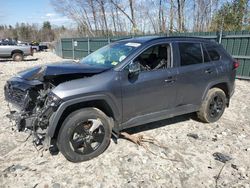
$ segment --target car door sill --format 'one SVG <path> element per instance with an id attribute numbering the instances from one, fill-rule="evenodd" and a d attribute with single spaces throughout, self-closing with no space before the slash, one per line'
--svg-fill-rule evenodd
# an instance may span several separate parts
<path id="1" fill-rule="evenodd" d="M 134 127 L 140 125 L 146 124 L 148 123 L 157 121 L 169 118 L 176 116 L 193 112 L 198 111 L 199 107 L 200 106 L 189 104 L 187 105 L 183 105 L 172 109 L 168 109 L 156 112 L 143 115 L 137 116 L 121 124 L 120 127 L 121 131 L 123 129 Z"/>

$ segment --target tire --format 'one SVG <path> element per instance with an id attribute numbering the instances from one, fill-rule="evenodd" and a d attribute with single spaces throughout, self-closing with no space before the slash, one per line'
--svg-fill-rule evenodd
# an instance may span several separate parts
<path id="1" fill-rule="evenodd" d="M 211 123 L 215 122 L 220 119 L 220 118 L 224 112 L 224 111 L 226 107 L 226 96 L 223 90 L 222 90 L 218 88 L 213 88 L 209 90 L 205 99 L 202 103 L 202 104 L 198 112 L 197 113 L 198 118 L 202 121 L 207 123 Z"/>
<path id="2" fill-rule="evenodd" d="M 66 118 L 61 127 L 58 135 L 57 144 L 60 152 L 64 155 L 66 159 L 72 162 L 80 162 L 89 160 L 99 155 L 104 152 L 109 145 L 111 136 L 112 129 L 109 123 L 109 118 L 101 111 L 95 108 L 84 108 L 86 109 L 81 109 L 73 112 Z M 89 133 L 94 124 L 94 123 L 89 120 L 96 120 L 102 124 L 91 134 Z M 92 145 L 97 143 L 97 145 L 95 146 Z"/>
<path id="3" fill-rule="evenodd" d="M 23 54 L 19 53 L 14 53 L 12 56 L 13 61 L 18 61 L 18 62 L 23 60 Z"/>

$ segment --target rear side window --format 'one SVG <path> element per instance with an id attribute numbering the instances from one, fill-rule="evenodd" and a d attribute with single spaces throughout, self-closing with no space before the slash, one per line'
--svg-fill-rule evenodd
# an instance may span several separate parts
<path id="1" fill-rule="evenodd" d="M 217 49 L 218 47 L 214 45 L 209 44 L 205 44 L 206 49 L 211 60 L 212 61 L 216 61 L 220 60 L 221 57 L 220 54 L 219 54 Z"/>
<path id="2" fill-rule="evenodd" d="M 203 63 L 203 61 L 201 47 L 200 43 L 179 43 L 180 60 L 181 66 L 183 66 L 195 64 Z"/>

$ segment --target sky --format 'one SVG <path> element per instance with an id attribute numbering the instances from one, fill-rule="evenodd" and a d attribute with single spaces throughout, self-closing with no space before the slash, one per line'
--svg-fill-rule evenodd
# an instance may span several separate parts
<path id="1" fill-rule="evenodd" d="M 72 21 L 67 18 L 60 15 L 56 13 L 55 12 L 52 5 L 50 4 L 50 0 L 0 0 L 0 8 L 1 6 L 0 15 L 0 25 L 10 25 L 14 26 L 17 22 L 21 23 L 22 22 L 31 24 L 33 23 L 37 23 L 41 26 L 44 21 L 49 21 L 54 25 L 60 26 L 63 25 L 71 25 Z"/>

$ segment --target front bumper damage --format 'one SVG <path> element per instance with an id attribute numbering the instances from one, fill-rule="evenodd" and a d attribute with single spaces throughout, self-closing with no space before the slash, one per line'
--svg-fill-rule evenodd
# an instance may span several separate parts
<path id="1" fill-rule="evenodd" d="M 10 112 L 7 116 L 15 125 L 17 130 L 21 132 L 21 131 L 26 132 L 30 132 L 30 133 L 33 137 L 33 143 L 37 146 L 42 145 L 46 148 L 44 149 L 49 149 L 51 146 L 51 138 L 47 135 L 47 131 L 49 124 L 48 125 L 49 120 L 48 120 L 52 113 L 54 112 L 52 108 L 50 107 L 45 110 L 39 114 L 36 114 L 31 116 L 26 113 L 27 112 L 19 111 L 19 110 L 12 107 L 8 104 L 10 111 Z"/>
<path id="2" fill-rule="evenodd" d="M 12 122 L 14 122 L 18 131 L 29 131 L 33 136 L 33 141 L 36 146 L 43 145 L 48 150 L 51 146 L 51 138 L 47 135 L 47 131 L 49 126 L 49 120 L 52 115 L 57 109 L 61 102 L 59 98 L 52 93 L 50 89 L 43 89 L 37 90 L 38 87 L 36 85 L 36 91 L 32 85 L 25 84 L 22 82 L 18 82 L 18 79 L 13 79 L 15 80 L 8 81 L 4 88 L 5 99 L 8 103 L 9 108 L 10 112 L 7 116 Z"/>

